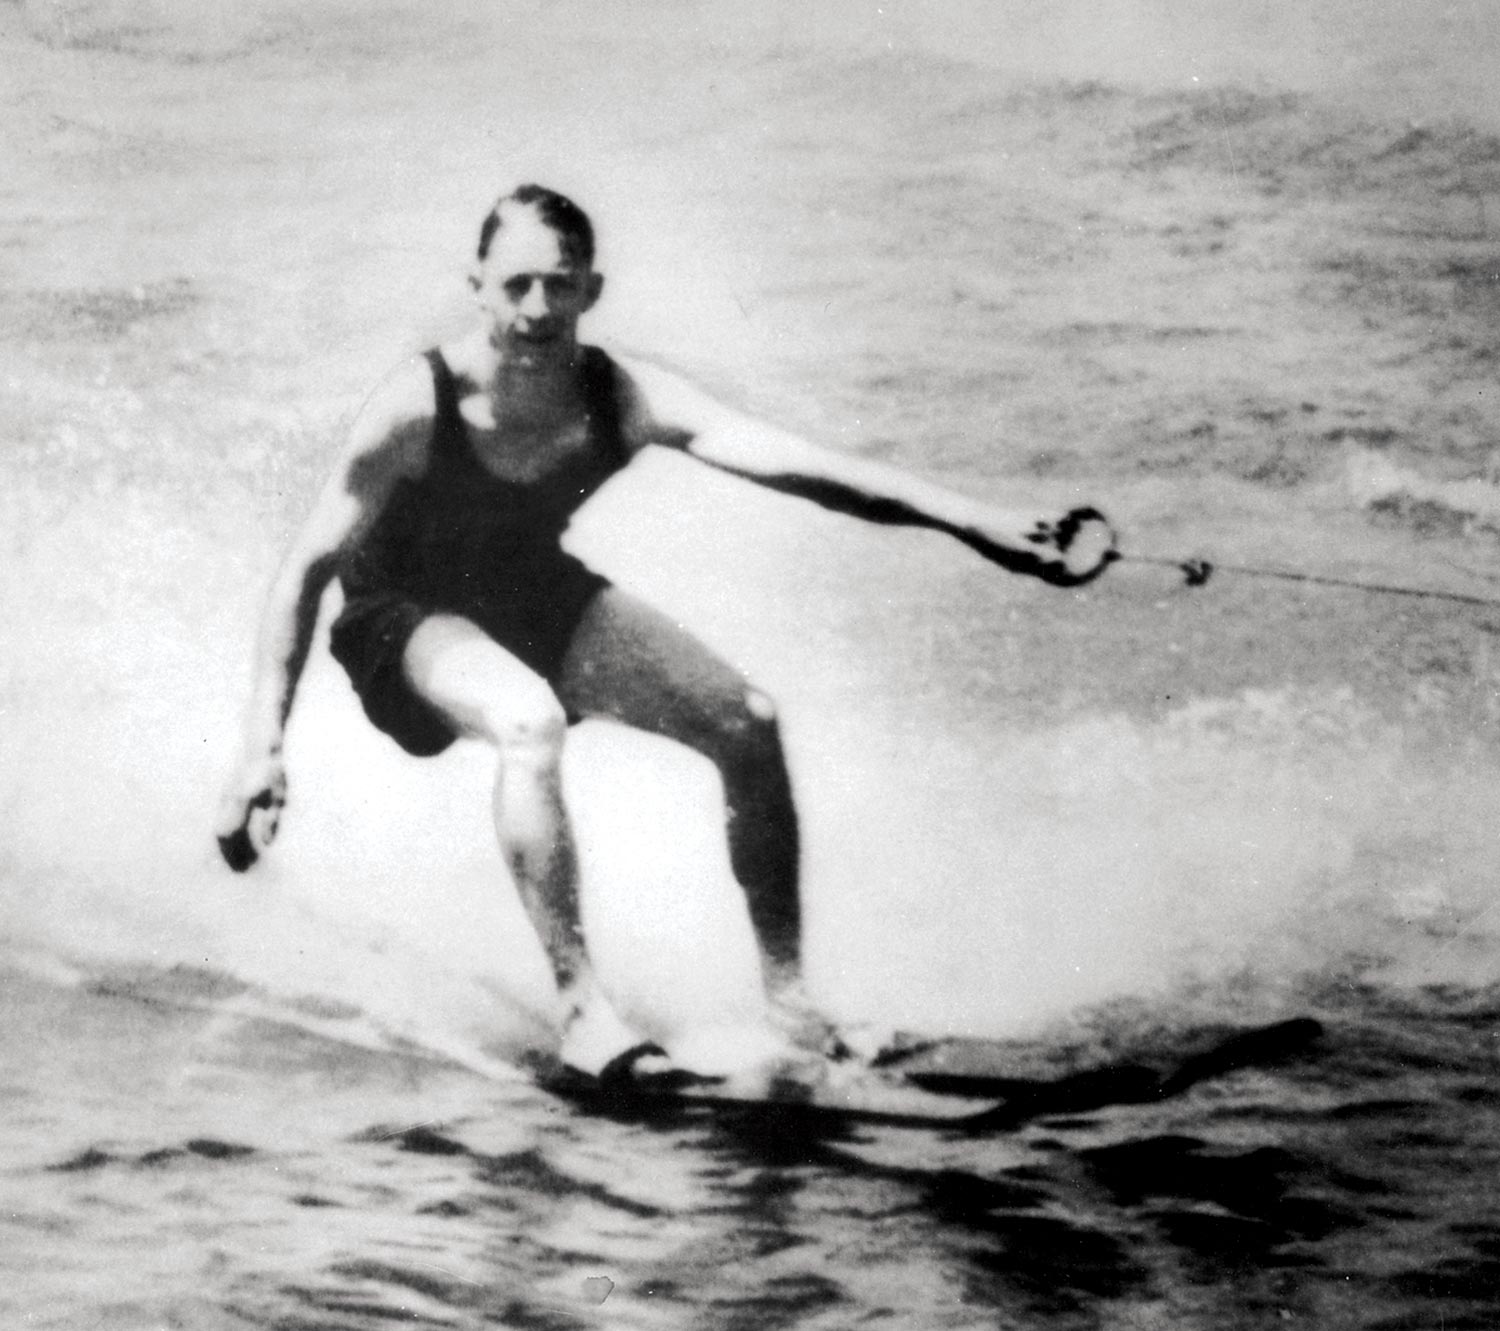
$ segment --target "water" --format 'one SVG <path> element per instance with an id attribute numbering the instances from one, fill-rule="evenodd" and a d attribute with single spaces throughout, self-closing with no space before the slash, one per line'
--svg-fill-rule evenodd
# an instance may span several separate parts
<path id="1" fill-rule="evenodd" d="M 409 764 L 364 727 L 335 669 L 314 659 L 289 738 L 294 800 L 276 854 L 244 880 L 218 866 L 207 831 L 246 685 L 255 614 L 276 560 L 358 399 L 391 361 L 462 325 L 469 233 L 500 186 L 531 175 L 576 193 L 598 216 L 609 285 L 591 335 L 662 359 L 781 424 L 1019 507 L 1099 502 L 1136 552 L 1499 598 L 1491 415 L 1499 178 L 1483 8 L 1450 4 L 1425 27 L 1395 6 L 1357 27 L 1328 8 L 1287 34 L 1256 9 L 1123 4 L 1095 25 L 938 5 L 809 19 L 788 8 L 496 6 L 66 3 L 4 6 L 3 505 L 0 826 L 6 1301 L 28 1326 L 372 1326 L 395 1320 L 503 1326 L 1493 1326 L 1496 1306 L 1494 817 L 1497 609 L 1221 573 L 1197 589 L 1158 566 L 1126 565 L 1076 593 L 1005 577 L 936 537 L 863 528 L 659 457 L 601 494 L 574 530 L 574 547 L 690 624 L 780 698 L 806 822 L 810 986 L 836 1014 L 1012 1039 L 1018 1066 L 1058 1075 L 1130 1053 L 1158 1062 L 1208 1032 L 1305 1013 L 1328 1026 L 1313 1057 L 1207 1084 L 1174 1101 L 1040 1121 L 983 1142 L 880 1132 L 790 1141 L 758 1125 L 588 1119 L 534 1089 L 517 1061 L 549 1038 L 551 994 L 486 832 L 483 754 Z M 567 757 L 585 859 L 587 920 L 605 979 L 641 1027 L 666 1037 L 755 1003 L 753 959 L 702 766 L 660 742 L 584 726 Z"/>

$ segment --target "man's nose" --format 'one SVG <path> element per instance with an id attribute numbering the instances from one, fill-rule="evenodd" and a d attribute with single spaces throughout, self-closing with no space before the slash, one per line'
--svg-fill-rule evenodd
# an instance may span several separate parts
<path id="1" fill-rule="evenodd" d="M 548 306 L 542 282 L 531 282 L 518 305 L 518 313 L 529 319 L 535 320 L 547 316 Z"/>

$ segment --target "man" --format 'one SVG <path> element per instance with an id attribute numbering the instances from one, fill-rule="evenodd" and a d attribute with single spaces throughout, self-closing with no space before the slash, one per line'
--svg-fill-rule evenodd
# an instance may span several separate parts
<path id="1" fill-rule="evenodd" d="M 282 736 L 311 646 L 322 591 L 337 576 L 346 598 L 330 639 L 371 721 L 412 755 L 432 755 L 462 736 L 488 742 L 498 757 L 492 810 L 499 846 L 571 1011 L 562 1053 L 586 1064 L 577 1032 L 612 1015 L 592 984 L 579 923 L 574 850 L 561 794 L 560 759 L 569 721 L 603 716 L 678 740 L 713 760 L 723 778 L 732 866 L 744 890 L 772 996 L 795 1011 L 800 949 L 797 819 L 773 703 L 669 619 L 609 584 L 559 547 L 568 520 L 596 489 L 650 443 L 672 448 L 757 483 L 877 522 L 927 527 L 949 533 L 999 565 L 1069 586 L 1095 577 L 1114 556 L 1112 532 L 1097 511 L 1082 508 L 1049 523 L 1001 513 L 884 466 L 816 447 L 731 412 L 668 373 L 579 344 L 578 323 L 601 296 L 591 224 L 570 199 L 529 184 L 500 199 L 484 221 L 470 281 L 483 321 L 473 332 L 402 366 L 361 410 L 339 463 L 275 581 L 262 624 L 242 758 L 225 794 L 217 833 L 225 859 L 238 871 L 248 868 L 273 838 L 286 797 Z"/>

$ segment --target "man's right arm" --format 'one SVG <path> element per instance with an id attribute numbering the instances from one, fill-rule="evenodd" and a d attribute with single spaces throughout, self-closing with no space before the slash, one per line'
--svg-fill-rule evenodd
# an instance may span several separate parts
<path id="1" fill-rule="evenodd" d="M 358 415 L 343 454 L 278 571 L 260 621 L 250 704 L 245 717 L 241 753 L 221 801 L 215 832 L 225 861 L 238 872 L 249 868 L 275 836 L 286 795 L 283 737 L 298 685 L 311 650 L 322 595 L 336 572 L 341 555 L 377 520 L 400 479 L 425 469 L 433 409 L 431 380 L 422 361 L 405 365 L 375 393 Z"/>

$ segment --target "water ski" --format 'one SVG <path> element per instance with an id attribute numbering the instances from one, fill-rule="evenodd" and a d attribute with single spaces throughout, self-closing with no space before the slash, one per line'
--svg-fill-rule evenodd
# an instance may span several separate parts
<path id="1" fill-rule="evenodd" d="M 1114 1105 L 1151 1103 L 1181 1094 L 1200 1082 L 1246 1068 L 1271 1066 L 1301 1055 L 1320 1038 L 1324 1030 L 1318 1021 L 1303 1017 L 1251 1028 L 1205 1032 L 1183 1038 L 1182 1049 L 1150 1058 L 1105 1064 L 1059 1077 L 1016 1076 L 1014 1047 L 984 1040 L 951 1039 L 928 1043 L 907 1053 L 899 1050 L 877 1062 L 886 1073 L 898 1072 L 908 1084 L 935 1094 L 992 1099 L 1003 1106 L 994 1117 L 1018 1122 L 1044 1115 L 1078 1112 Z"/>
<path id="2" fill-rule="evenodd" d="M 1244 1068 L 1270 1066 L 1301 1054 L 1322 1035 L 1322 1025 L 1307 1017 L 1205 1037 L 1165 1066 L 1123 1061 L 1055 1078 L 1014 1076 L 1015 1046 L 972 1039 L 911 1040 L 873 1066 L 809 1058 L 763 1074 L 714 1078 L 675 1068 L 660 1072 L 644 1070 L 661 1051 L 653 1045 L 640 1045 L 613 1059 L 597 1076 L 555 1067 L 539 1079 L 547 1089 L 591 1112 L 620 1117 L 660 1119 L 730 1114 L 787 1130 L 865 1125 L 973 1133 L 1005 1130 L 1041 1116 L 1083 1112 L 1109 1106 L 1152 1103 L 1182 1093 L 1199 1082 Z"/>
<path id="3" fill-rule="evenodd" d="M 997 1107 L 994 1099 L 925 1090 L 908 1082 L 903 1075 L 811 1056 L 774 1068 L 725 1077 L 708 1076 L 681 1069 L 644 1070 L 662 1052 L 656 1045 L 642 1044 L 613 1059 L 596 1077 L 561 1065 L 548 1070 L 538 1079 L 545 1088 L 590 1112 L 619 1117 L 663 1119 L 690 1116 L 735 1114 L 792 1128 L 809 1125 L 869 1124 L 900 1128 L 963 1129 L 980 1122 Z"/>

